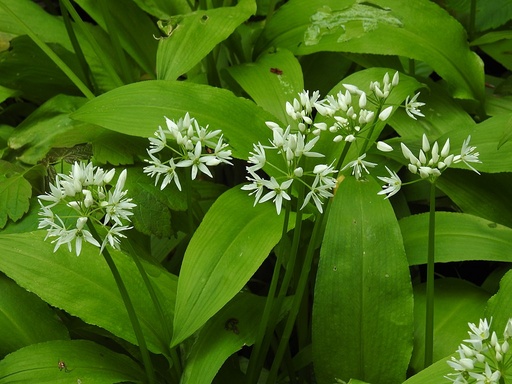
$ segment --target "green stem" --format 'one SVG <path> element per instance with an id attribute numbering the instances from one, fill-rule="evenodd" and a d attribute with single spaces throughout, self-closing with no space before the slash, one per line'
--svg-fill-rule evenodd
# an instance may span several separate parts
<path id="1" fill-rule="evenodd" d="M 474 38 L 475 31 L 476 17 L 476 0 L 471 0 L 470 7 L 469 23 L 468 28 L 468 37 L 471 42 Z"/>
<path id="2" fill-rule="evenodd" d="M 84 95 L 84 96 L 90 99 L 96 98 L 94 95 L 82 81 L 69 67 L 44 41 L 40 39 L 26 23 L 21 19 L 6 5 L 0 0 L 0 5 L 5 11 L 8 14 L 24 29 L 27 34 L 46 55 L 52 60 Z"/>
<path id="3" fill-rule="evenodd" d="M 280 366 L 284 355 L 288 347 L 288 343 L 303 299 L 303 295 L 307 286 L 313 258 L 315 250 L 315 244 L 317 244 L 318 237 L 321 233 L 323 219 L 325 215 L 320 214 L 317 215 L 313 231 L 307 250 L 306 255 L 297 286 L 297 289 L 293 298 L 291 309 L 287 319 L 286 324 L 277 349 L 270 372 L 267 383 L 275 383 L 277 379 L 278 370 Z"/>
<path id="4" fill-rule="evenodd" d="M 155 379 L 153 367 L 145 339 L 137 316 L 132 302 L 130 298 L 126 287 L 112 257 L 106 248 L 103 248 L 102 254 L 110 269 L 120 293 L 134 331 L 139 347 L 149 384 L 155 384 Z M 102 243 L 102 239 L 100 237 L 93 224 L 88 220 L 88 227 L 93 237 L 100 243 Z"/>
<path id="5" fill-rule="evenodd" d="M 270 319 L 274 305 L 274 300 L 277 289 L 281 268 L 283 261 L 281 252 L 277 252 L 277 259 L 275 264 L 272 278 L 257 336 L 254 345 L 247 371 L 247 384 L 254 384 L 258 382 L 260 372 L 263 365 L 263 361 L 269 346 L 273 330 Z M 291 204 L 287 203 L 282 230 L 281 240 L 285 237 L 288 229 L 288 225 L 291 208 Z"/>
<path id="6" fill-rule="evenodd" d="M 169 322 L 166 321 L 162 307 L 151 282 L 139 258 L 134 251 L 132 253 L 132 257 L 134 261 L 146 287 L 157 312 L 164 333 L 165 345 L 163 345 L 163 349 L 172 359 L 173 363 L 173 367 L 176 372 L 177 376 L 180 377 L 182 372 L 181 363 L 178 355 L 175 349 L 170 350 L 169 345 L 171 338 L 171 331 L 168 326 Z"/>
<path id="7" fill-rule="evenodd" d="M 434 327 L 434 276 L 435 254 L 435 197 L 436 189 L 435 180 L 431 184 L 429 207 L 429 226 L 428 249 L 427 267 L 426 288 L 426 317 L 425 340 L 425 355 L 424 366 L 427 367 L 431 365 L 433 361 L 433 347 L 434 337 L 433 333 Z"/>

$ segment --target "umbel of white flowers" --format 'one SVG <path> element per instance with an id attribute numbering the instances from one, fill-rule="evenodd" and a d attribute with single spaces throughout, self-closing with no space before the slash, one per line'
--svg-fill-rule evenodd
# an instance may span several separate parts
<path id="1" fill-rule="evenodd" d="M 303 157 L 325 157 L 320 153 L 312 150 L 324 132 L 333 134 L 332 140 L 337 143 L 343 142 L 354 143 L 366 131 L 370 129 L 379 121 L 385 121 L 391 116 L 394 107 L 386 104 L 387 98 L 399 82 L 399 75 L 397 71 L 391 79 L 387 72 L 383 77 L 382 82 L 370 81 L 369 94 L 351 84 L 343 84 L 345 90 L 321 100 L 318 90 L 311 94 L 304 90 L 291 102 L 286 102 L 286 112 L 295 122 L 295 126 L 289 125 L 285 128 L 274 122 L 265 123 L 272 131 L 271 145 L 254 144 L 248 160 L 250 164 L 247 168 L 248 174 L 247 178 L 250 183 L 241 187 L 255 197 L 255 204 L 271 200 L 275 203 L 277 214 L 281 212 L 283 201 L 292 199 L 290 189 L 295 181 L 304 184 L 307 192 L 300 210 L 312 201 L 321 214 L 323 210 L 322 206 L 324 200 L 333 196 L 333 191 L 336 186 L 336 180 L 333 175 L 337 172 L 331 164 L 319 164 L 308 170 L 303 169 L 305 162 Z M 358 179 L 369 173 L 369 169 L 377 164 L 364 160 L 367 154 L 363 153 L 355 160 L 348 162 L 341 170 L 352 168 L 352 174 Z M 405 104 L 406 112 L 413 118 L 423 115 L 417 108 L 424 104 L 417 101 L 418 94 Z M 267 160 L 266 151 L 276 151 L 282 156 L 284 165 L 270 164 Z M 267 179 L 256 173 L 266 165 L 275 170 L 275 175 Z M 325 121 L 313 123 L 315 113 L 326 117 Z"/>
<path id="2" fill-rule="evenodd" d="M 153 137 L 149 138 L 150 147 L 147 151 L 150 158 L 144 160 L 150 164 L 142 170 L 151 177 L 155 177 L 155 186 L 162 176 L 161 190 L 173 181 L 178 189 L 182 189 L 177 170 L 179 168 L 190 168 L 192 181 L 197 177 L 198 171 L 213 178 L 209 167 L 218 165 L 222 163 L 231 164 L 231 150 L 227 149 L 228 144 L 224 142 L 221 130 L 211 130 L 208 125 L 204 127 L 200 126 L 195 118 L 190 118 L 188 111 L 185 116 L 177 121 L 165 118 L 167 130 L 159 126 Z M 169 150 L 170 154 L 167 159 L 163 161 L 155 155 L 160 153 L 165 149 Z"/>
<path id="3" fill-rule="evenodd" d="M 426 135 L 423 133 L 422 142 L 422 146 L 417 157 L 404 143 L 400 143 L 403 156 L 409 161 L 407 168 L 411 173 L 419 175 L 420 179 L 426 179 L 433 181 L 443 173 L 451 164 L 462 162 L 470 169 L 479 174 L 479 172 L 469 163 L 482 163 L 479 159 L 479 152 L 476 152 L 476 147 L 470 145 L 470 134 L 463 143 L 460 154 L 457 155 L 450 153 L 450 141 L 447 139 L 441 149 L 437 141 L 431 145 Z M 386 167 L 390 177 L 384 177 L 378 176 L 378 178 L 386 183 L 378 194 L 385 194 L 387 199 L 399 191 L 402 186 L 402 182 L 397 173 Z M 380 142 L 376 144 L 378 149 L 385 152 L 389 152 L 394 149 L 384 142 Z"/>
<path id="4" fill-rule="evenodd" d="M 69 174 L 57 174 L 54 184 L 50 184 L 50 192 L 43 195 L 38 195 L 38 199 L 41 209 L 39 213 L 41 217 L 38 228 L 48 230 L 45 240 L 50 237 L 57 237 L 51 243 L 55 243 L 54 252 L 63 244 L 67 244 L 70 253 L 74 242 L 77 257 L 81 254 L 82 245 L 84 241 L 99 247 L 101 252 L 107 244 L 115 248 L 119 248 L 120 239 L 126 237 L 123 232 L 132 228 L 126 225 L 130 220 L 131 212 L 135 205 L 130 198 L 126 198 L 127 190 L 123 190 L 127 175 L 127 171 L 123 170 L 119 176 L 115 185 L 110 186 L 115 174 L 115 168 L 106 172 L 101 168 L 93 166 L 92 163 L 84 164 L 75 162 Z M 91 222 L 105 228 L 106 234 L 101 244 L 93 236 L 86 226 L 87 222 Z"/>
<path id="5" fill-rule="evenodd" d="M 499 384 L 501 378 L 510 378 L 506 375 L 512 365 L 512 360 L 509 353 L 510 349 L 509 341 L 512 336 L 512 319 L 509 319 L 503 332 L 503 337 L 499 338 L 495 331 L 491 331 L 492 317 L 490 322 L 485 319 L 481 319 L 478 326 L 473 323 L 468 323 L 470 329 L 469 336 L 457 349 L 458 358 L 452 356 L 447 363 L 455 372 L 444 377 L 454 383 L 477 384 Z"/>

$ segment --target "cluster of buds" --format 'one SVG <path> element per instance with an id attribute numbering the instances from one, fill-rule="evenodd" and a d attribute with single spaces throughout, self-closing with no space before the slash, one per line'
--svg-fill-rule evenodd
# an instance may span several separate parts
<path id="1" fill-rule="evenodd" d="M 495 330 L 491 333 L 490 329 L 491 325 L 486 319 L 481 319 L 478 326 L 473 323 L 468 323 L 470 329 L 469 333 L 469 339 L 464 340 L 465 344 L 461 344 L 457 350 L 459 358 L 453 357 L 446 363 L 457 372 L 449 374 L 444 377 L 455 383 L 464 384 L 474 383 L 499 384 L 501 379 L 506 377 L 506 373 L 512 364 L 511 358 L 507 355 L 510 349 L 509 341 L 512 336 L 512 319 L 508 320 L 503 333 L 503 339 L 499 340 Z"/>
<path id="2" fill-rule="evenodd" d="M 441 149 L 437 141 L 431 145 L 425 133 L 422 138 L 422 146 L 417 157 L 404 143 L 400 143 L 403 156 L 409 161 L 407 168 L 411 173 L 419 175 L 420 179 L 427 179 L 433 182 L 452 164 L 462 162 L 473 171 L 480 173 L 468 163 L 482 163 L 479 159 L 479 154 L 474 146 L 470 146 L 471 135 L 464 140 L 460 154 L 455 155 L 450 153 L 450 142 L 448 138 Z M 378 194 L 385 194 L 387 198 L 397 193 L 402 188 L 402 182 L 397 173 L 386 167 L 390 177 L 383 177 L 379 176 L 378 178 L 386 183 L 383 188 Z M 376 147 L 381 151 L 388 152 L 394 149 L 385 143 L 379 142 Z"/>
<path id="3" fill-rule="evenodd" d="M 123 190 L 127 173 L 124 169 L 117 179 L 115 186 L 109 185 L 115 175 L 115 169 L 105 172 L 102 168 L 94 167 L 91 162 L 86 165 L 76 162 L 68 175 L 62 174 L 57 174 L 55 184 L 50 184 L 50 193 L 38 196 L 38 200 L 41 207 L 39 214 L 42 218 L 39 223 L 38 229 L 47 229 L 47 235 L 45 239 L 49 237 L 57 237 L 51 242 L 55 244 L 54 253 L 62 244 L 67 244 L 69 251 L 72 252 L 72 243 L 75 242 L 76 256 L 80 255 L 83 242 L 87 242 L 103 250 L 107 243 L 114 248 L 119 248 L 120 238 L 126 237 L 122 232 L 132 228 L 125 224 L 130 221 L 131 211 L 136 205 L 131 198 L 126 198 L 127 191 Z M 107 232 L 101 244 L 91 233 L 87 228 L 88 224 L 96 224 L 105 228 Z"/>
<path id="4" fill-rule="evenodd" d="M 221 130 L 210 130 L 208 125 L 204 127 L 200 126 L 195 118 L 192 118 L 187 114 L 176 122 L 166 117 L 166 131 L 160 125 L 153 138 L 149 138 L 150 147 L 147 151 L 150 158 L 145 160 L 151 165 L 144 167 L 143 171 L 151 177 L 155 176 L 155 185 L 157 185 L 161 176 L 164 176 L 161 185 L 162 190 L 173 180 L 177 188 L 181 191 L 181 184 L 176 168 L 191 168 L 191 179 L 194 180 L 199 172 L 213 178 L 209 167 L 218 165 L 222 163 L 231 164 L 231 150 L 227 149 L 228 144 L 224 142 Z M 162 161 L 155 155 L 167 148 L 171 153 L 167 160 Z"/>

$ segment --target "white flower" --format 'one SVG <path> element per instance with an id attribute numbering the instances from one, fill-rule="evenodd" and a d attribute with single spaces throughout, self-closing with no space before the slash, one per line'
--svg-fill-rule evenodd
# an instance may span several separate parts
<path id="1" fill-rule="evenodd" d="M 162 163 L 161 161 L 148 151 L 148 153 L 152 160 L 144 160 L 152 165 L 143 168 L 143 172 L 148 174 L 151 177 L 156 176 L 155 181 L 155 185 L 157 185 L 161 175 L 165 175 L 161 185 L 161 191 L 170 183 L 174 180 L 176 186 L 181 192 L 181 185 L 178 176 L 176 172 L 176 166 L 172 157 L 168 161 L 168 165 Z"/>
<path id="2" fill-rule="evenodd" d="M 112 247 L 116 249 L 120 249 L 120 238 L 127 238 L 122 232 L 127 230 L 132 229 L 132 227 L 124 226 L 120 226 L 116 223 L 110 228 L 101 245 L 100 252 L 102 252 L 107 243 Z"/>
<path id="3" fill-rule="evenodd" d="M 473 167 L 468 163 L 482 163 L 479 159 L 479 152 L 475 152 L 476 147 L 468 145 L 471 138 L 470 134 L 463 143 L 460 155 L 456 155 L 453 159 L 453 163 L 457 163 L 461 161 L 472 170 L 478 174 L 481 174 Z"/>
<path id="4" fill-rule="evenodd" d="M 214 177 L 213 176 L 208 168 L 205 163 L 208 162 L 209 158 L 202 156 L 202 147 L 200 142 L 197 142 L 193 151 L 188 152 L 188 158 L 185 159 L 176 164 L 176 167 L 191 167 L 191 178 L 193 181 L 196 177 L 199 170 L 210 177 Z"/>
<path id="5" fill-rule="evenodd" d="M 244 185 L 241 189 L 251 191 L 248 195 L 254 195 L 255 199 L 254 206 L 258 203 L 263 193 L 264 188 L 266 180 L 263 179 L 248 167 L 247 169 L 252 177 L 245 177 L 252 183 Z"/>
<path id="6" fill-rule="evenodd" d="M 395 171 L 391 171 L 387 166 L 385 167 L 391 177 L 386 177 L 378 176 L 379 179 L 383 181 L 388 184 L 383 186 L 383 190 L 377 193 L 380 195 L 387 194 L 386 199 L 394 195 L 401 189 L 402 184 L 401 180 Z"/>
<path id="7" fill-rule="evenodd" d="M 246 169 L 250 170 L 248 171 L 254 172 L 264 167 L 264 166 L 266 162 L 266 157 L 265 148 L 259 143 L 257 144 L 253 144 L 253 151 L 255 152 L 250 152 L 250 157 L 249 155 L 248 162 L 252 164 L 254 164 Z"/>
<path id="8" fill-rule="evenodd" d="M 409 101 L 409 97 L 408 95 L 405 101 L 405 106 L 406 112 L 408 116 L 415 120 L 417 119 L 416 116 L 424 117 L 424 116 L 418 108 L 424 106 L 425 104 L 426 103 L 416 101 L 418 97 L 420 94 L 420 92 L 416 93 Z"/>
<path id="9" fill-rule="evenodd" d="M 127 172 L 126 169 L 121 172 L 113 192 L 111 189 L 108 193 L 108 201 L 104 201 L 102 204 L 106 212 L 104 220 L 105 225 L 111 221 L 112 219 L 117 225 L 122 226 L 122 221 L 125 220 L 130 221 L 129 216 L 133 215 L 132 210 L 137 204 L 131 203 L 132 199 L 123 197 L 127 194 L 127 190 L 123 190 Z"/>
<path id="10" fill-rule="evenodd" d="M 71 243 L 75 239 L 75 247 L 76 255 L 79 256 L 81 252 L 83 240 L 92 244 L 98 247 L 100 247 L 99 243 L 92 235 L 88 230 L 84 229 L 85 224 L 89 218 L 86 217 L 81 217 L 77 219 L 76 227 L 70 230 L 62 230 L 57 239 L 51 243 L 56 243 L 54 250 L 54 253 L 61 245 L 66 244 L 68 245 L 68 249 L 71 253 L 72 249 Z"/>
<path id="11" fill-rule="evenodd" d="M 360 179 L 362 175 L 363 170 L 368 174 L 370 173 L 367 168 L 368 167 L 372 168 L 376 166 L 378 164 L 362 160 L 366 157 L 366 153 L 364 153 L 364 154 L 360 156 L 355 160 L 350 162 L 344 166 L 341 170 L 342 171 L 348 168 L 353 168 L 352 173 L 356 178 L 356 179 Z"/>
<path id="12" fill-rule="evenodd" d="M 497 370 L 493 372 L 487 362 L 485 364 L 485 370 L 483 374 L 481 374 L 473 372 L 469 372 L 469 375 L 474 378 L 477 379 L 476 384 L 498 384 L 501 376 L 501 374 L 499 370 Z"/>
<path id="13" fill-rule="evenodd" d="M 272 199 L 276 206 L 276 210 L 278 215 L 280 214 L 282 206 L 282 199 L 291 200 L 291 197 L 288 195 L 287 190 L 293 182 L 293 179 L 289 179 L 280 184 L 277 181 L 273 176 L 271 179 L 265 182 L 265 187 L 271 190 L 261 198 L 259 202 L 262 203 L 271 199 Z"/>

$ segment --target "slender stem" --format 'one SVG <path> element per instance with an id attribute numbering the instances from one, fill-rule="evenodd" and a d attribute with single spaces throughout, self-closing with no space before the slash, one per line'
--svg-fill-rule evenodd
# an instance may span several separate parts
<path id="1" fill-rule="evenodd" d="M 469 23 L 468 28 L 468 36 L 470 41 L 473 40 L 475 32 L 476 18 L 476 5 L 477 1 L 475 0 L 471 0 L 470 7 Z"/>
<path id="2" fill-rule="evenodd" d="M 411 58 L 410 58 L 408 62 L 409 66 L 409 67 L 408 71 L 410 76 L 415 76 L 415 60 Z"/>
<path id="3" fill-rule="evenodd" d="M 110 269 L 120 293 L 134 331 L 139 347 L 149 384 L 155 383 L 154 371 L 153 367 L 147 346 L 141 327 L 132 302 L 130 298 L 126 287 L 112 257 L 106 248 L 103 248 L 102 254 Z M 93 224 L 88 220 L 88 227 L 93 237 L 100 243 L 102 243 L 102 239 L 100 237 Z"/>
<path id="4" fill-rule="evenodd" d="M 433 333 L 434 329 L 434 275 L 435 253 L 435 197 L 436 189 L 435 180 L 431 184 L 429 207 L 429 225 L 428 248 L 427 268 L 426 289 L 426 317 L 425 340 L 425 357 L 424 366 L 427 367 L 431 365 L 433 361 L 433 342 L 434 337 Z"/>
<path id="5" fill-rule="evenodd" d="M 268 23 L 272 17 L 274 13 L 277 0 L 270 0 L 268 6 L 267 16 L 266 19 L 266 23 Z"/>
<path id="6" fill-rule="evenodd" d="M 179 378 L 182 372 L 181 363 L 178 355 L 174 348 L 172 351 L 169 347 L 169 344 L 171 340 L 171 332 L 168 326 L 169 322 L 166 321 L 162 307 L 151 282 L 139 258 L 134 251 L 132 253 L 132 257 L 136 265 L 146 287 L 157 312 L 161 324 L 163 329 L 165 342 L 163 348 L 166 352 L 172 359 L 173 363 L 173 367 Z"/>
<path id="7" fill-rule="evenodd" d="M 287 349 L 289 340 L 303 299 L 303 295 L 307 286 L 316 244 L 321 231 L 324 215 L 317 215 L 313 231 L 307 250 L 306 255 L 299 279 L 296 292 L 293 298 L 292 305 L 286 324 L 277 349 L 267 382 L 268 383 L 276 383 L 278 371 L 284 355 Z"/>
<path id="8" fill-rule="evenodd" d="M 83 82 L 55 52 L 41 39 L 37 35 L 32 29 L 9 8 L 4 2 L 0 1 L 0 5 L 16 22 L 20 24 L 27 34 L 46 55 L 50 58 L 88 99 L 93 99 L 95 96 Z"/>
<path id="9" fill-rule="evenodd" d="M 273 331 L 273 326 L 270 328 L 270 319 L 274 305 L 274 300 L 277 289 L 281 267 L 283 263 L 281 252 L 277 252 L 277 259 L 275 264 L 272 278 L 257 336 L 254 345 L 247 371 L 247 384 L 257 383 L 259 378 L 259 374 L 263 365 L 263 361 L 269 345 Z M 282 230 L 281 240 L 285 237 L 288 229 L 288 225 L 291 208 L 291 204 L 287 203 Z"/>

